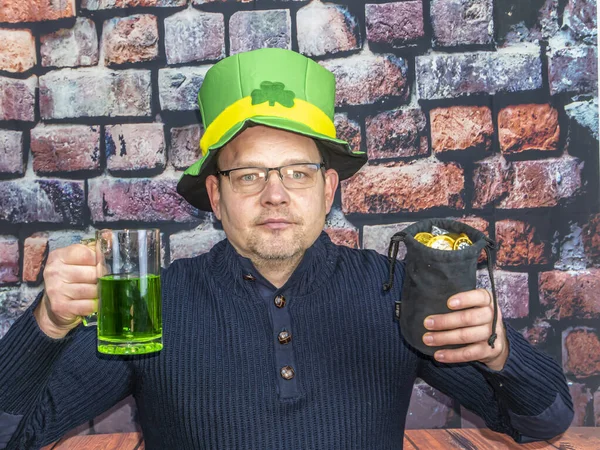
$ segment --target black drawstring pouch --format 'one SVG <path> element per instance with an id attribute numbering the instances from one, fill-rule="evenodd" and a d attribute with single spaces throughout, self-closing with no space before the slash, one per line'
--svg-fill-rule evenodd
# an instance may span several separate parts
<path id="1" fill-rule="evenodd" d="M 383 286 L 384 290 L 390 290 L 393 284 L 394 268 L 400 242 L 404 242 L 407 249 L 405 260 L 405 276 L 400 301 L 396 305 L 396 314 L 400 316 L 401 331 L 407 342 L 424 354 L 432 356 L 437 350 L 459 348 L 464 345 L 428 346 L 423 342 L 423 335 L 428 331 L 424 326 L 424 321 L 427 316 L 453 312 L 447 305 L 448 298 L 458 293 L 476 289 L 476 270 L 480 252 L 485 249 L 487 256 L 487 264 L 492 290 L 494 313 L 491 335 L 487 343 L 493 348 L 496 337 L 496 328 L 498 309 L 493 274 L 491 252 L 496 248 L 495 243 L 481 232 L 461 222 L 445 219 L 428 219 L 412 224 L 402 231 L 395 234 L 391 239 L 388 252 L 390 263 L 389 279 Z M 460 250 L 441 250 L 429 247 L 414 239 L 415 234 L 422 232 L 430 232 L 433 225 L 453 233 L 465 233 L 474 244 Z"/>

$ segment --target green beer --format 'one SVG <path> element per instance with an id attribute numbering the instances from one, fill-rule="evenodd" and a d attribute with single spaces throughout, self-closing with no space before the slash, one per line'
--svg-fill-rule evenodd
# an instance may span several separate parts
<path id="1" fill-rule="evenodd" d="M 154 352 L 162 349 L 161 289 L 160 276 L 155 274 L 148 274 L 141 276 L 135 273 L 124 273 L 122 274 L 113 274 L 100 277 L 98 281 L 99 298 L 98 319 L 98 348 L 101 353 L 124 355 L 125 354 L 141 354 Z"/>

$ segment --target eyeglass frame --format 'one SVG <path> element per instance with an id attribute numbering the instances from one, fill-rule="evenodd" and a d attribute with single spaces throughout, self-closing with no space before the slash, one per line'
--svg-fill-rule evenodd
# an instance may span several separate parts
<path id="1" fill-rule="evenodd" d="M 275 170 L 279 175 L 279 177 L 283 185 L 283 176 L 281 172 L 281 169 L 286 167 L 302 165 L 307 165 L 318 166 L 317 172 L 318 171 L 326 167 L 325 163 L 322 161 L 318 163 L 308 162 L 287 164 L 282 166 L 269 168 L 265 167 L 254 166 L 238 167 L 232 169 L 224 170 L 217 170 L 215 175 L 221 175 L 227 177 L 230 181 L 230 185 L 234 188 L 229 175 L 232 171 L 243 169 L 256 169 L 265 170 L 267 174 L 265 178 L 264 184 L 262 189 L 256 192 L 257 193 L 262 192 L 267 184 L 271 171 Z M 297 189 L 303 189 L 301 188 L 289 188 L 284 185 L 285 188 L 294 190 Z"/>

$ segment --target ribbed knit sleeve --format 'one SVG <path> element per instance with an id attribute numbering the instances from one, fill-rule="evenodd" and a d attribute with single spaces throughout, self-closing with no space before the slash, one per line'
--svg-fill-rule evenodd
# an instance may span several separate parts
<path id="1" fill-rule="evenodd" d="M 565 377 L 559 365 L 547 355 L 531 346 L 518 332 L 505 323 L 509 345 L 509 356 L 504 368 L 500 371 L 493 371 L 483 364 L 477 362 L 468 364 L 442 364 L 429 357 L 423 356 L 421 361 L 419 374 L 427 383 L 459 401 L 464 407 L 474 412 L 481 417 L 489 428 L 510 435 L 519 442 L 523 441 L 522 435 L 537 439 L 547 439 L 563 432 L 570 424 L 573 412 L 572 403 Z"/>
<path id="2" fill-rule="evenodd" d="M 96 329 L 80 326 L 70 332 L 66 338 L 56 340 L 48 337 L 40 330 L 32 313 L 39 299 L 13 324 L 0 343 L 0 414 L 0 421 L 4 417 L 9 421 L 21 417 L 5 449 L 17 450 L 37 448 L 57 440 L 70 429 L 94 418 L 132 392 L 132 378 L 130 366 L 126 359 L 99 356 L 96 352 Z"/>
<path id="3" fill-rule="evenodd" d="M 528 343 L 523 336 L 509 325 L 505 323 L 509 347 L 509 356 L 502 371 L 495 371 L 482 364 L 476 365 L 497 392 L 501 392 L 502 399 L 514 414 L 534 416 L 538 415 L 553 404 L 557 394 L 561 395 L 565 403 L 572 411 L 572 401 L 562 369 L 550 356 L 538 350 Z"/>
<path id="4" fill-rule="evenodd" d="M 504 367 L 501 371 L 493 371 L 483 364 L 475 365 L 491 385 L 503 403 L 507 405 L 513 426 L 517 427 L 521 433 L 526 433 L 531 436 L 551 437 L 564 431 L 569 427 L 574 414 L 572 400 L 564 374 L 560 366 L 548 355 L 531 346 L 520 333 L 507 324 L 505 325 L 509 346 L 509 355 Z"/>
<path id="5" fill-rule="evenodd" d="M 72 339 L 72 333 L 62 339 L 52 339 L 41 331 L 34 316 L 33 311 L 39 302 L 43 293 L 40 293 L 33 305 L 16 321 L 0 341 L 0 411 L 12 414 L 22 414 L 33 407 L 41 391 L 46 384 L 55 362 Z"/>

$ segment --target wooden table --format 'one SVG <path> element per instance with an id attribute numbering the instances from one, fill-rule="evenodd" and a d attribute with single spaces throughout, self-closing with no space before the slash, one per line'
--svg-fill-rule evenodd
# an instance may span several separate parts
<path id="1" fill-rule="evenodd" d="M 589 427 L 581 428 L 572 427 L 561 436 L 551 440 L 525 444 L 517 444 L 508 436 L 485 429 L 443 429 L 421 430 L 405 430 L 404 449 L 409 450 L 461 449 L 472 450 L 501 450 L 508 449 L 531 450 L 596 450 L 600 449 L 600 428 Z M 41 450 L 141 450 L 145 448 L 141 433 L 121 433 L 119 434 L 105 434 L 78 436 L 71 437 L 45 447 Z"/>

